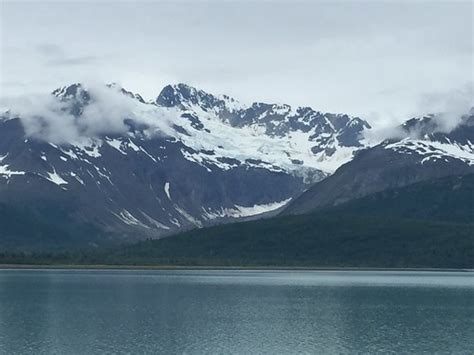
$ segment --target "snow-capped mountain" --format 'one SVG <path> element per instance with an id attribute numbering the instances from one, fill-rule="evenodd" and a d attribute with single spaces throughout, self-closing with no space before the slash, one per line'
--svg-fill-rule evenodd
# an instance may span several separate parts
<path id="1" fill-rule="evenodd" d="M 459 124 L 456 128 L 448 133 L 440 132 L 436 119 L 436 115 L 429 115 L 412 119 L 406 122 L 402 126 L 403 130 L 407 132 L 407 137 L 397 141 L 391 140 L 387 140 L 382 143 L 384 148 L 407 154 L 413 154 L 421 158 L 420 165 L 430 161 L 435 162 L 441 160 L 446 162 L 455 161 L 459 161 L 464 163 L 469 166 L 474 165 L 474 111 L 461 117 Z"/>
<path id="2" fill-rule="evenodd" d="M 243 105 L 234 99 L 224 95 L 218 97 L 182 84 L 165 87 L 155 101 L 156 105 L 184 110 L 186 118 L 190 120 L 192 128 L 206 132 L 204 135 L 195 134 L 205 146 L 207 138 L 217 133 L 219 141 L 225 135 L 235 141 L 239 151 L 248 148 L 246 154 L 258 159 L 268 160 L 291 171 L 301 172 L 305 168 L 316 169 L 328 174 L 332 173 L 337 167 L 351 159 L 354 151 L 362 147 L 362 132 L 370 127 L 368 123 L 357 117 L 351 117 L 345 114 L 322 113 L 309 107 L 300 107 L 293 109 L 290 105 L 279 104 L 254 103 L 249 106 Z M 216 142 L 212 142 L 206 147 L 216 150 Z M 226 146 L 226 153 L 229 158 L 229 150 Z"/>
<path id="3" fill-rule="evenodd" d="M 147 102 L 139 95 L 112 84 L 98 89 L 75 84 L 55 90 L 47 102 L 40 106 L 13 108 L 0 117 L 0 204 L 25 213 L 44 224 L 57 227 L 59 218 L 66 226 L 55 232 L 58 238 L 73 231 L 88 231 L 90 242 L 99 242 L 120 235 L 124 238 L 157 237 L 185 229 L 254 216 L 279 209 L 314 183 L 329 175 L 342 164 L 352 159 L 353 153 L 363 147 L 362 133 L 371 127 L 360 118 L 339 114 L 322 113 L 307 107 L 294 109 L 288 105 L 257 103 L 246 106 L 227 96 L 215 96 L 183 84 L 165 87 L 155 101 Z M 77 238 L 73 232 L 70 239 Z"/>
<path id="4" fill-rule="evenodd" d="M 457 118 L 458 125 L 447 133 L 439 124 L 440 115 L 429 115 L 412 119 L 404 123 L 400 128 L 401 138 L 388 139 L 375 146 L 359 151 L 353 160 L 342 166 L 331 176 L 316 184 L 288 205 L 282 213 L 287 214 L 293 214 L 304 213 L 324 207 L 337 205 L 353 199 L 358 198 L 389 189 L 401 187 L 418 182 L 440 178 L 447 176 L 469 174 L 474 173 L 474 111 Z"/>

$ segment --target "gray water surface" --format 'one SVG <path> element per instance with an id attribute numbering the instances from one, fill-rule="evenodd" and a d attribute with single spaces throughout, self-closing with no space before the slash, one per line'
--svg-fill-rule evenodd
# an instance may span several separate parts
<path id="1" fill-rule="evenodd" d="M 320 353 L 324 354 L 393 353 L 441 353 L 474 354 L 474 274 L 458 272 L 303 271 L 153 270 L 0 270 L 0 354 L 113 354 L 117 353 L 206 354 L 212 353 L 263 354 Z"/>

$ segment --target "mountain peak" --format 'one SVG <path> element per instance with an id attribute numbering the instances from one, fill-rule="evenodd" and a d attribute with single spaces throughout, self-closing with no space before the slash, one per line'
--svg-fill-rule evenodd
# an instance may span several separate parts
<path id="1" fill-rule="evenodd" d="M 161 91 L 157 98 L 156 97 L 155 103 L 160 106 L 168 107 L 172 107 L 177 105 L 180 103 L 178 95 L 177 85 L 166 85 Z"/>
<path id="2" fill-rule="evenodd" d="M 91 98 L 90 97 L 87 91 L 81 83 L 75 83 L 70 85 L 61 87 L 53 91 L 52 94 L 61 99 L 81 98 L 85 101 L 89 100 Z"/>
<path id="3" fill-rule="evenodd" d="M 87 89 L 80 83 L 76 83 L 58 88 L 51 93 L 61 101 L 70 103 L 68 110 L 73 116 L 80 116 L 82 113 L 85 105 L 89 103 L 91 99 L 91 96 Z"/>
<path id="4" fill-rule="evenodd" d="M 85 103 L 89 102 L 92 96 L 89 90 L 84 84 L 80 83 L 74 83 L 69 85 L 58 88 L 51 93 L 61 100 L 73 100 L 78 102 Z M 115 82 L 111 82 L 113 83 L 105 84 L 105 88 L 113 89 L 123 94 L 139 101 L 142 103 L 146 103 L 141 95 L 127 90 Z"/>
<path id="5" fill-rule="evenodd" d="M 166 107 L 179 107 L 184 109 L 188 109 L 195 105 L 205 111 L 209 111 L 213 110 L 219 113 L 225 112 L 232 113 L 239 111 L 246 108 L 245 106 L 235 99 L 227 95 L 214 95 L 183 83 L 180 83 L 172 85 L 168 85 L 164 87 L 155 101 L 155 105 Z"/>
<path id="6" fill-rule="evenodd" d="M 125 95 L 130 97 L 131 98 L 136 99 L 142 103 L 145 103 L 145 101 L 141 95 L 137 93 L 133 93 L 133 92 L 127 90 L 117 83 L 115 82 L 113 82 L 106 85 L 109 89 L 110 88 L 114 89 Z"/>
<path id="7" fill-rule="evenodd" d="M 461 129 L 466 129 L 469 127 L 474 125 L 474 115 L 472 109 L 464 114 L 441 113 L 429 114 L 412 118 L 401 125 L 402 129 L 409 137 L 423 139 L 442 135 L 452 133 Z"/>
<path id="8" fill-rule="evenodd" d="M 215 107 L 225 104 L 223 100 L 218 97 L 183 83 L 179 83 L 172 85 L 168 85 L 164 87 L 155 101 L 156 105 L 167 107 L 173 107 L 178 106 L 184 108 L 194 105 L 199 106 L 206 111 Z"/>

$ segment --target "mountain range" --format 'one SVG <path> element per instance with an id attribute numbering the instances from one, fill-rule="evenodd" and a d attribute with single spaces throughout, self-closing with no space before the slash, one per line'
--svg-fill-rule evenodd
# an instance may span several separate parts
<path id="1" fill-rule="evenodd" d="M 474 173 L 474 115 L 472 111 L 468 114 L 464 115 L 460 118 L 459 123 L 452 131 L 445 133 L 437 131 L 436 116 L 432 115 L 412 119 L 403 124 L 401 128 L 405 134 L 399 139 L 387 139 L 377 145 L 360 151 L 352 161 L 342 166 L 331 176 L 313 186 L 286 207 L 284 214 L 297 214 L 309 212 L 325 207 L 334 206 L 358 198 L 389 189 L 401 187 L 420 182 L 449 176 L 470 174 Z"/>
<path id="2" fill-rule="evenodd" d="M 42 103 L 26 110 L 11 108 L 0 117 L 0 207 L 12 217 L 2 219 L 1 240 L 3 245 L 15 247 L 104 245 L 165 236 L 188 229 L 256 217 L 277 211 L 316 182 L 330 175 L 342 164 L 352 159 L 353 153 L 365 147 L 363 132 L 371 127 L 362 119 L 344 114 L 323 113 L 308 107 L 293 108 L 284 104 L 253 103 L 249 107 L 225 95 L 216 96 L 183 84 L 166 86 L 155 100 L 147 102 L 140 96 L 114 84 L 90 88 L 80 84 L 73 84 L 53 91 Z"/>
<path id="3" fill-rule="evenodd" d="M 333 207 L 383 191 L 450 176 L 461 176 L 474 173 L 474 111 L 458 116 L 458 127 L 448 131 L 439 124 L 442 114 L 433 114 L 411 119 L 397 129 L 397 134 L 376 144 L 369 144 L 365 137 L 372 127 L 363 119 L 345 114 L 324 113 L 308 107 L 294 107 L 284 104 L 256 103 L 245 105 L 226 95 L 213 95 L 184 84 L 166 86 L 156 98 L 150 101 L 115 84 L 97 87 L 74 84 L 53 91 L 40 105 L 8 109 L 0 116 L 0 212 L 0 245 L 8 249 L 37 249 L 105 246 L 167 236 L 191 229 L 278 215 L 306 214 Z"/>

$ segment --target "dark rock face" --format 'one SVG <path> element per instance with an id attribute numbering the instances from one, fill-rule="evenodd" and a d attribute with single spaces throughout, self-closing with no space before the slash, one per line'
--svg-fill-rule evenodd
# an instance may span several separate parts
<path id="1" fill-rule="evenodd" d="M 198 90 L 185 84 L 179 84 L 175 86 L 169 85 L 165 87 L 157 98 L 155 102 L 157 105 L 167 107 L 174 107 L 179 106 L 184 107 L 190 104 L 194 105 L 198 105 L 206 111 L 218 107 L 222 107 L 225 105 L 224 101 L 216 97 L 201 90 Z"/>
<path id="2" fill-rule="evenodd" d="M 139 103 L 141 109 L 155 108 L 176 114 L 182 121 L 168 124 L 173 134 L 149 134 L 153 120 L 162 120 L 162 116 L 143 121 L 123 116 L 126 132 L 118 134 L 102 134 L 77 142 L 56 144 L 27 136 L 20 118 L 7 114 L 0 118 L 0 208 L 34 226 L 31 230 L 17 225 L 0 230 L 0 245 L 24 247 L 41 245 L 45 247 L 104 245 L 150 237 L 155 238 L 192 228 L 249 218 L 278 209 L 306 189 L 312 182 L 320 180 L 328 173 L 306 165 L 309 161 L 293 157 L 291 152 L 282 153 L 281 159 L 272 160 L 245 156 L 245 142 L 235 151 L 227 152 L 226 140 L 239 129 L 254 125 L 262 126 L 267 140 L 277 137 L 288 139 L 297 130 L 311 133 L 311 141 L 315 146 L 323 142 L 323 149 L 337 149 L 341 146 L 360 147 L 360 132 L 370 126 L 364 121 L 344 115 L 323 114 L 308 108 L 300 108 L 294 112 L 286 105 L 255 104 L 248 108 L 240 107 L 236 101 L 227 96 L 218 97 L 181 84 L 165 87 L 155 103 L 146 103 L 140 95 L 118 88 L 119 92 Z M 98 99 L 79 83 L 53 91 L 53 95 L 63 104 L 62 109 L 77 120 L 83 119 L 84 110 Z M 203 146 L 199 139 L 206 138 L 214 128 L 208 123 L 215 118 L 231 132 L 223 131 L 214 145 Z M 331 136 L 330 140 L 322 140 L 320 135 Z M 117 88 L 113 83 L 109 88 Z"/>
<path id="3" fill-rule="evenodd" d="M 64 109 L 69 113 L 78 118 L 83 112 L 84 107 L 90 102 L 91 98 L 88 92 L 84 89 L 82 85 L 78 83 L 79 84 L 72 84 L 72 85 L 56 89 L 51 93 L 55 96 L 62 102 L 68 104 Z"/>
<path id="4" fill-rule="evenodd" d="M 388 140 L 379 145 L 358 152 L 352 161 L 342 166 L 331 176 L 313 186 L 299 197 L 291 202 L 282 213 L 287 214 L 301 214 L 329 206 L 333 206 L 377 192 L 408 185 L 418 182 L 441 178 L 447 176 L 470 174 L 474 173 L 474 132 L 473 128 L 474 116 L 465 116 L 458 127 L 449 133 L 444 133 L 433 131 L 437 127 L 433 122 L 433 117 L 426 117 L 407 121 L 402 127 L 408 131 L 416 129 L 418 137 L 399 141 L 395 140 Z"/>
<path id="5" fill-rule="evenodd" d="M 222 170 L 215 167 L 208 169 L 183 158 L 181 150 L 185 147 L 179 142 L 171 142 L 163 137 L 142 141 L 132 138 L 105 136 L 103 145 L 80 149 L 71 145 L 56 146 L 43 142 L 31 140 L 24 142 L 24 134 L 18 118 L 3 123 L 0 128 L 0 154 L 3 158 L 1 164 L 8 172 L 0 177 L 0 203 L 33 208 L 40 216 L 44 213 L 39 206 L 46 203 L 68 206 L 71 223 L 79 225 L 85 221 L 108 233 L 120 236 L 124 239 L 162 236 L 176 231 L 215 223 L 214 219 L 230 219 L 239 217 L 238 209 L 234 210 L 235 206 L 251 206 L 286 200 L 300 192 L 305 186 L 302 179 L 283 172 L 275 172 L 260 168 L 250 168 L 238 165 L 232 170 Z M 229 214 L 223 213 L 228 208 Z"/>

